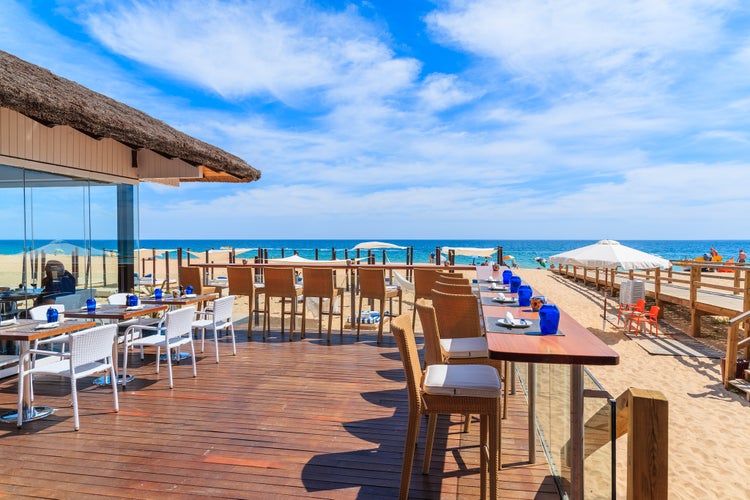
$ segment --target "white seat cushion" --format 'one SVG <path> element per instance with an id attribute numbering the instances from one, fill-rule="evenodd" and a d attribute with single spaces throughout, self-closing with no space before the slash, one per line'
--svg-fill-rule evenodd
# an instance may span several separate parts
<path id="1" fill-rule="evenodd" d="M 494 367 L 486 365 L 429 365 L 426 370 L 423 385 L 424 393 L 438 395 L 496 398 L 501 397 L 501 382 L 497 371 Z"/>
<path id="2" fill-rule="evenodd" d="M 464 338 L 440 339 L 440 343 L 444 351 L 448 358 L 488 358 L 489 356 L 487 341 L 485 337 L 469 337 Z"/>

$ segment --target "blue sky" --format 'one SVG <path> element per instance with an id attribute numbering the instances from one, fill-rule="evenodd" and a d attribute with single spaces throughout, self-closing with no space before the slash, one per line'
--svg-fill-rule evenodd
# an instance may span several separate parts
<path id="1" fill-rule="evenodd" d="M 273 238 L 702 239 L 745 239 L 750 187 L 750 4 L 728 0 L 662 0 L 598 2 L 587 0 L 306 1 L 284 0 L 124 0 L 1 1 L 0 6 L 0 48 L 146 112 L 183 131 L 240 156 L 262 172 L 262 180 L 248 184 L 187 184 L 177 188 L 146 184 L 141 185 L 141 238 Z"/>

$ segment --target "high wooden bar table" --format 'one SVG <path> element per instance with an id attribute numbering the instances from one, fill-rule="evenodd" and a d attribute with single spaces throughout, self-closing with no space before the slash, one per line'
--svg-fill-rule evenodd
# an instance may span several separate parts
<path id="1" fill-rule="evenodd" d="M 584 458 L 583 439 L 584 426 L 583 415 L 584 396 L 583 365 L 615 365 L 619 363 L 619 354 L 613 350 L 564 311 L 560 311 L 559 335 L 535 335 L 519 333 L 498 333 L 489 331 L 489 318 L 502 318 L 510 311 L 515 318 L 531 320 L 537 326 L 540 316 L 529 307 L 507 306 L 490 300 L 499 292 L 488 290 L 488 281 L 491 277 L 502 282 L 501 272 L 492 270 L 491 266 L 477 266 L 477 274 L 490 358 L 529 363 L 528 385 L 529 389 L 528 415 L 529 419 L 529 459 L 532 464 L 535 460 L 536 382 L 535 363 L 571 365 L 570 386 L 571 499 L 583 499 L 583 462 Z M 517 295 L 503 292 L 507 296 L 515 297 Z"/>
<path id="2" fill-rule="evenodd" d="M 340 261 L 320 261 L 310 260 L 298 261 L 288 260 L 290 261 L 259 263 L 254 262 L 240 263 L 196 263 L 190 265 L 206 269 L 211 268 L 243 267 L 245 268 L 262 269 L 271 267 L 276 268 L 290 268 L 300 269 L 306 267 L 324 267 L 336 270 L 344 270 L 349 271 L 350 283 L 350 305 L 352 317 L 351 325 L 352 329 L 356 328 L 355 314 L 356 310 L 355 292 L 356 288 L 356 272 L 359 268 L 382 269 L 389 271 L 421 269 L 432 269 L 452 271 L 475 271 L 479 267 L 472 265 L 440 265 L 425 263 L 408 264 L 404 263 L 396 263 L 374 264 L 358 263 L 344 260 Z M 490 268 L 490 266 L 480 266 Z"/>

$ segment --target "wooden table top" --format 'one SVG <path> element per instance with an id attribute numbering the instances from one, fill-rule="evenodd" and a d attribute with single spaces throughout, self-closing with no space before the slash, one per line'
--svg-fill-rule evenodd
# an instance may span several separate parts
<path id="1" fill-rule="evenodd" d="M 46 322 L 27 319 L 20 319 L 14 324 L 0 327 L 0 340 L 27 341 L 39 340 L 96 326 L 96 323 L 92 321 L 66 321 L 60 322 L 55 328 L 37 328 L 38 325 L 44 324 Z"/>
<path id="2" fill-rule="evenodd" d="M 82 318 L 94 320 L 126 320 L 135 318 L 150 314 L 157 313 L 168 309 L 168 305 L 144 305 L 139 309 L 131 309 L 123 305 L 102 304 L 98 306 L 96 310 L 90 313 L 85 309 L 70 311 L 65 310 L 64 314 L 66 317 L 77 318 Z"/>
<path id="3" fill-rule="evenodd" d="M 619 354 L 613 350 L 564 311 L 560 310 L 559 330 L 564 335 L 526 335 L 519 333 L 502 333 L 486 332 L 491 358 L 513 361 L 558 364 L 601 365 L 619 365 Z M 504 305 L 487 300 L 497 295 L 496 291 L 485 290 L 480 292 L 482 303 L 482 311 L 486 322 L 489 317 L 503 318 L 508 311 L 516 318 L 528 319 L 538 324 L 539 315 L 528 307 L 520 307 L 516 305 Z M 490 272 L 483 272 L 484 278 L 479 280 L 480 289 L 488 283 L 483 281 L 489 277 Z M 503 293 L 514 298 L 517 294 Z M 534 295 L 539 294 L 537 290 Z"/>
<path id="4" fill-rule="evenodd" d="M 165 293 L 161 299 L 157 299 L 153 297 L 142 297 L 138 300 L 143 304 L 164 305 L 169 306 L 181 306 L 199 303 L 217 299 L 220 295 L 218 293 L 214 293 L 198 295 L 193 294 L 176 297 L 172 296 L 171 294 Z"/>

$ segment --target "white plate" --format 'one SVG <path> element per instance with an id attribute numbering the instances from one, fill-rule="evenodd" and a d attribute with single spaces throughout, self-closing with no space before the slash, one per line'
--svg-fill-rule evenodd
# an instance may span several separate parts
<path id="1" fill-rule="evenodd" d="M 504 327 L 509 328 L 527 328 L 531 326 L 532 322 L 525 319 L 514 319 L 512 323 L 509 323 L 506 319 L 502 318 L 497 320 L 497 324 Z"/>
<path id="2" fill-rule="evenodd" d="M 59 322 L 47 323 L 43 323 L 39 324 L 34 328 L 37 329 L 45 329 L 56 328 L 60 326 L 60 322 L 58 321 Z"/>

